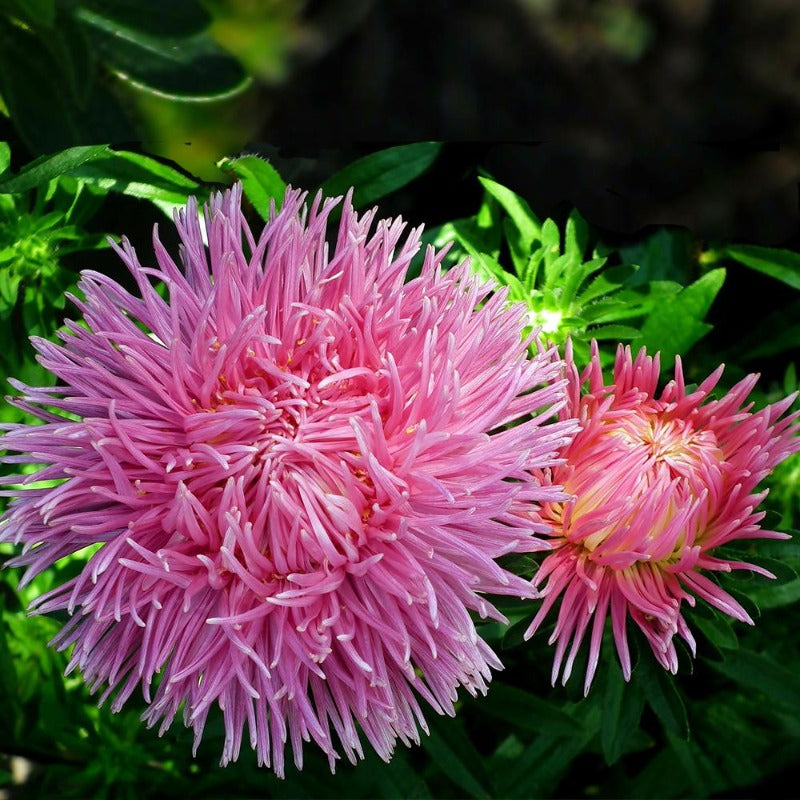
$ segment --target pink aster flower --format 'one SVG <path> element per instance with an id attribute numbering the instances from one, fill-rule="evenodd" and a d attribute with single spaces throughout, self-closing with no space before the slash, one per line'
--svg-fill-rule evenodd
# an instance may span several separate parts
<path id="1" fill-rule="evenodd" d="M 61 649 L 74 645 L 69 669 L 79 668 L 93 691 L 103 686 L 116 711 L 139 686 L 148 705 L 143 719 L 166 730 L 180 708 L 198 743 L 212 705 L 220 707 L 226 728 L 222 764 L 237 759 L 245 730 L 260 761 L 282 774 L 287 740 L 300 768 L 303 741 L 313 740 L 335 764 L 337 743 L 351 761 L 363 756 L 358 728 L 382 758 L 389 759 L 397 738 L 409 744 L 425 726 L 419 700 L 451 715 L 458 688 L 484 693 L 498 659 L 477 635 L 470 613 L 502 619 L 483 593 L 533 596 L 532 586 L 499 566 L 497 557 L 542 548 L 525 507 L 562 497 L 559 489 L 530 481 L 530 470 L 552 466 L 574 423 L 547 421 L 564 403 L 562 363 L 551 349 L 530 357 L 521 336 L 526 312 L 471 276 L 466 264 L 443 274 L 440 254 L 428 249 L 420 276 L 404 284 L 409 263 L 419 247 L 419 229 L 402 241 L 403 221 L 380 220 L 371 234 L 374 210 L 358 217 L 346 201 L 335 245 L 326 243 L 326 220 L 337 201 L 316 199 L 307 210 L 300 192 L 288 191 L 283 207 L 257 236 L 242 217 L 239 187 L 212 199 L 201 226 L 194 201 L 177 216 L 181 268 L 154 235 L 155 266 L 143 266 L 126 239 L 116 250 L 132 274 L 133 293 L 103 274 L 83 272 L 79 306 L 87 326 L 68 321 L 61 345 L 35 338 L 40 361 L 61 380 L 54 389 L 15 385 L 24 395 L 12 402 L 39 417 L 44 424 L 11 426 L 1 442 L 7 461 L 44 464 L 13 496 L 0 539 L 25 543 L 24 552 L 10 563 L 28 566 L 25 581 L 67 555 L 100 544 L 78 576 L 34 602 L 40 614 L 65 609 L 73 616 L 55 641 Z"/>
<path id="2" fill-rule="evenodd" d="M 552 469 L 550 477 L 574 497 L 567 502 L 545 503 L 540 516 L 551 524 L 553 552 L 545 558 L 532 583 L 542 589 L 543 602 L 526 634 L 527 639 L 538 629 L 559 597 L 561 602 L 551 642 L 556 644 L 552 678 L 567 681 L 580 645 L 589 631 L 589 657 L 584 690 L 588 691 L 597 667 L 605 620 L 610 613 L 614 641 L 626 680 L 632 669 L 625 629 L 628 617 L 642 630 L 660 664 L 675 674 L 678 659 L 673 638 L 678 633 L 695 653 L 695 642 L 680 609 L 684 601 L 693 606 L 698 597 L 737 620 L 753 624 L 745 609 L 706 574 L 743 568 L 773 577 L 761 567 L 714 555 L 716 547 L 739 539 L 788 538 L 783 534 L 758 528 L 764 513 L 755 510 L 766 494 L 755 487 L 780 461 L 799 449 L 797 413 L 784 417 L 796 394 L 753 414 L 745 402 L 759 376 L 749 375 L 718 400 L 708 398 L 722 373 L 722 365 L 694 391 L 686 392 L 680 359 L 676 359 L 675 377 L 658 397 L 659 357 L 648 357 L 643 348 L 633 360 L 629 348 L 618 347 L 612 385 L 605 385 L 595 343 L 590 364 L 580 378 L 567 345 L 568 402 L 559 415 L 577 417 L 583 429 L 562 452 L 567 464 Z"/>

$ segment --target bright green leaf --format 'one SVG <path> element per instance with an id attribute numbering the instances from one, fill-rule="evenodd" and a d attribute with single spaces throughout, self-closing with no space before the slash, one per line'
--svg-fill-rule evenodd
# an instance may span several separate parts
<path id="1" fill-rule="evenodd" d="M 541 238 L 541 224 L 527 202 L 513 191 L 486 177 L 479 177 L 479 180 L 489 194 L 496 199 L 508 214 L 519 232 L 519 250 L 530 252 L 534 242 Z"/>
<path id="2" fill-rule="evenodd" d="M 673 296 L 667 296 L 655 307 L 642 326 L 641 335 L 631 344 L 634 351 L 645 345 L 651 354 L 660 351 L 662 364 L 670 364 L 678 354 L 684 354 L 712 328 L 703 320 L 725 279 L 725 269 L 714 269 Z"/>
<path id="3" fill-rule="evenodd" d="M 270 201 L 274 201 L 276 209 L 280 209 L 286 190 L 286 185 L 277 171 L 268 161 L 256 156 L 241 156 L 243 157 L 223 159 L 216 165 L 225 172 L 232 173 L 242 184 L 244 193 L 263 220 L 268 221 L 270 213 Z"/>

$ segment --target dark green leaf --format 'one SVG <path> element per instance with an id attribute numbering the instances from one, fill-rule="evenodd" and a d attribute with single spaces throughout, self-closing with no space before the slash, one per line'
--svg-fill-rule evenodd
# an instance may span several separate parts
<path id="1" fill-rule="evenodd" d="M 147 91 L 169 98 L 199 100 L 217 100 L 233 96 L 245 90 L 251 82 L 239 62 L 222 50 L 207 33 L 168 37 L 156 35 L 136 27 L 132 27 L 82 6 L 76 10 L 76 16 L 83 23 L 92 44 L 101 59 L 120 77 Z"/>
<path id="2" fill-rule="evenodd" d="M 26 21 L 32 25 L 51 28 L 55 22 L 56 14 L 56 0 L 4 0 L 0 4 L 0 11 L 4 10 L 14 16 Z"/>
<path id="3" fill-rule="evenodd" d="M 169 4 L 160 0 L 80 0 L 80 6 L 128 28 L 162 37 L 174 37 L 187 36 L 205 31 L 211 23 L 211 17 L 203 4 L 197 0 L 170 0 Z"/>
<path id="4" fill-rule="evenodd" d="M 82 146 L 69 148 L 53 155 L 41 157 L 23 167 L 17 175 L 5 177 L 0 183 L 0 193 L 20 193 L 45 184 L 55 178 L 75 170 L 83 164 L 107 155 L 110 151 L 106 144 L 97 146 Z"/>
<path id="5" fill-rule="evenodd" d="M 459 719 L 449 719 L 441 721 L 437 720 L 431 727 L 431 735 L 422 740 L 423 746 L 439 767 L 455 785 L 467 792 L 470 797 L 479 798 L 490 798 L 492 794 L 485 777 L 480 776 L 483 760 L 461 728 Z"/>
<path id="6" fill-rule="evenodd" d="M 531 693 L 497 681 L 491 688 L 488 697 L 475 707 L 480 711 L 505 722 L 507 726 L 517 726 L 522 729 L 555 735 L 579 735 L 583 729 L 581 724 L 554 704 L 548 702 Z"/>
<path id="7" fill-rule="evenodd" d="M 625 682 L 621 671 L 616 664 L 606 663 L 606 683 L 603 697 L 601 731 L 601 741 L 605 760 L 608 765 L 615 763 L 625 752 L 631 739 L 638 728 L 644 705 L 644 697 L 638 685 Z"/>
<path id="8" fill-rule="evenodd" d="M 744 265 L 783 282 L 795 289 L 800 290 L 800 254 L 787 250 L 763 247 L 752 245 L 731 245 L 721 250 L 721 255 L 726 256 Z"/>
<path id="9" fill-rule="evenodd" d="M 222 159 L 217 166 L 224 171 L 233 174 L 242 184 L 244 193 L 263 220 L 268 221 L 270 213 L 270 200 L 274 201 L 276 209 L 280 209 L 286 190 L 286 184 L 272 165 L 267 161 L 256 156 L 241 156 L 243 157 Z"/>
<path id="10" fill-rule="evenodd" d="M 642 242 L 626 247 L 620 248 L 619 253 L 624 265 L 637 265 L 637 271 L 630 281 L 630 285 L 643 285 L 652 281 L 674 281 L 683 285 L 689 282 L 692 269 L 694 246 L 693 236 L 686 230 L 675 228 L 661 228 Z"/>
<path id="11" fill-rule="evenodd" d="M 726 784 L 725 780 L 696 742 L 688 742 L 668 732 L 667 736 L 670 746 L 677 757 L 678 761 L 690 784 L 693 796 L 700 797 L 706 797 L 713 792 L 722 789 Z"/>
<path id="12" fill-rule="evenodd" d="M 717 648 L 729 650 L 739 648 L 739 640 L 727 617 L 715 614 L 713 616 L 707 617 L 696 615 L 693 616 L 693 624 L 704 634 L 711 644 Z"/>
<path id="13" fill-rule="evenodd" d="M 774 703 L 778 703 L 800 710 L 800 676 L 795 672 L 774 661 L 769 655 L 740 649 L 726 654 L 725 660 L 720 662 L 710 662 L 714 669 L 750 689 L 762 692 Z"/>
<path id="14" fill-rule="evenodd" d="M 635 680 L 641 688 L 648 703 L 658 717 L 665 729 L 684 739 L 689 739 L 689 725 L 685 707 L 672 676 L 667 672 L 649 655 L 641 659 L 634 673 Z"/>
<path id="15" fill-rule="evenodd" d="M 422 142 L 393 147 L 370 154 L 353 162 L 326 180 L 321 187 L 324 194 L 329 196 L 344 195 L 351 187 L 355 187 L 353 198 L 353 207 L 360 208 L 366 206 L 406 185 L 425 172 L 435 160 L 441 148 L 441 142 Z"/>

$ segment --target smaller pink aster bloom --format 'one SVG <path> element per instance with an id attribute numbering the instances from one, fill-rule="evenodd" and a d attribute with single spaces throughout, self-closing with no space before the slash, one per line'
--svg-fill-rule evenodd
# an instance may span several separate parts
<path id="1" fill-rule="evenodd" d="M 567 502 L 544 503 L 541 517 L 552 526 L 553 552 L 546 556 L 532 583 L 542 589 L 543 602 L 525 636 L 530 639 L 561 597 L 556 626 L 549 642 L 556 645 L 552 679 L 567 682 L 580 646 L 589 630 L 589 657 L 584 690 L 588 692 L 597 667 L 605 621 L 610 614 L 615 643 L 626 681 L 632 672 L 625 626 L 629 616 L 643 632 L 660 664 L 675 674 L 678 663 L 673 635 L 682 636 L 694 655 L 695 641 L 680 610 L 684 600 L 692 607 L 698 597 L 737 620 L 753 624 L 745 609 L 705 573 L 745 569 L 775 577 L 759 566 L 713 555 L 718 546 L 740 539 L 788 538 L 786 534 L 758 528 L 765 512 L 755 511 L 768 492 L 755 490 L 760 481 L 781 461 L 799 449 L 797 413 L 785 416 L 796 394 L 753 414 L 745 402 L 759 376 L 749 375 L 718 400 L 708 399 L 724 370 L 721 365 L 693 393 L 686 390 L 680 359 L 676 358 L 675 377 L 658 397 L 659 357 L 648 357 L 644 349 L 633 359 L 629 348 L 617 348 L 613 384 L 605 385 L 595 342 L 591 362 L 580 378 L 567 344 L 568 403 L 560 415 L 577 417 L 583 429 L 562 452 L 566 463 L 549 471 L 549 478 L 574 497 Z"/>

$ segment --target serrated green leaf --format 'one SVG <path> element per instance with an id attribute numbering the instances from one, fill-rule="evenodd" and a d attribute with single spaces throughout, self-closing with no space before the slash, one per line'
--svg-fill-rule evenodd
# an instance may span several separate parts
<path id="1" fill-rule="evenodd" d="M 603 324 L 596 327 L 593 327 L 588 330 L 586 335 L 599 341 L 608 340 L 630 340 L 634 339 L 640 335 L 640 330 L 631 326 L 616 324 Z"/>
<path id="2" fill-rule="evenodd" d="M 622 286 L 636 271 L 636 267 L 632 265 L 621 265 L 603 270 L 594 278 L 578 296 L 577 301 L 583 306 L 599 298 L 608 296 L 619 290 Z M 607 259 L 595 259 L 584 266 L 593 265 L 592 272 L 603 267 Z"/>
<path id="3" fill-rule="evenodd" d="M 217 165 L 220 169 L 236 176 L 242 183 L 244 193 L 263 220 L 269 220 L 270 210 L 270 201 L 274 201 L 276 210 L 280 208 L 286 192 L 286 185 L 277 171 L 268 161 L 256 156 L 241 156 L 243 157 L 222 159 Z"/>
<path id="4" fill-rule="evenodd" d="M 721 251 L 721 255 L 726 256 L 748 267 L 781 281 L 795 289 L 800 290 L 800 254 L 789 250 L 770 248 L 751 245 L 731 245 L 726 247 Z"/>
<path id="5" fill-rule="evenodd" d="M 355 208 L 360 208 L 371 204 L 377 200 L 403 187 L 425 172 L 435 160 L 442 146 L 440 142 L 422 142 L 388 148 L 365 156 L 351 163 L 325 181 L 320 187 L 325 195 L 332 196 L 345 194 L 350 188 L 354 186 L 353 204 Z"/>
<path id="6" fill-rule="evenodd" d="M 624 754 L 633 735 L 638 728 L 644 706 L 644 696 L 636 684 L 625 683 L 621 670 L 614 664 L 606 663 L 606 679 L 603 697 L 601 725 L 601 743 L 606 764 L 612 765 Z"/>
<path id="7" fill-rule="evenodd" d="M 26 165 L 15 175 L 5 177 L 0 182 L 0 193 L 20 193 L 46 184 L 53 179 L 65 174 L 73 172 L 82 165 L 108 155 L 110 151 L 107 145 L 72 147 L 52 155 L 40 157 Z"/>
<path id="8" fill-rule="evenodd" d="M 499 682 L 492 685 L 488 698 L 475 707 L 481 712 L 503 721 L 509 726 L 514 726 L 539 733 L 568 736 L 581 734 L 584 728 L 579 722 L 555 705 L 544 700 L 529 692 Z"/>
<path id="9" fill-rule="evenodd" d="M 9 169 L 11 159 L 10 154 L 10 148 L 7 142 L 0 141 L 0 177 Z"/>

